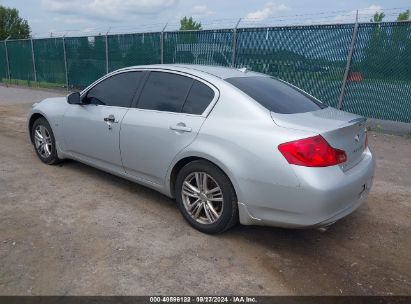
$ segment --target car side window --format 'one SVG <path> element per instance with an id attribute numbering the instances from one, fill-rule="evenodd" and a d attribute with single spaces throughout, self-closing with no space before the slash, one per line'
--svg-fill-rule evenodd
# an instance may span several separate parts
<path id="1" fill-rule="evenodd" d="M 204 111 L 214 98 L 214 91 L 210 87 L 199 81 L 195 80 L 191 88 L 185 103 L 182 109 L 183 114 L 184 113 L 192 114 L 196 114 L 201 115 Z"/>
<path id="2" fill-rule="evenodd" d="M 149 75 L 148 79 L 142 91 L 137 107 L 141 109 L 146 109 L 171 112 L 180 112 L 188 95 L 190 88 L 194 80 L 188 77 L 176 74 L 164 72 L 158 72 L 152 71 Z"/>
<path id="3" fill-rule="evenodd" d="M 137 89 L 144 74 L 143 72 L 132 71 L 134 72 L 126 72 L 114 75 L 102 81 L 89 90 L 83 101 L 84 103 L 89 104 L 124 107 L 130 107 L 132 100 Z"/>

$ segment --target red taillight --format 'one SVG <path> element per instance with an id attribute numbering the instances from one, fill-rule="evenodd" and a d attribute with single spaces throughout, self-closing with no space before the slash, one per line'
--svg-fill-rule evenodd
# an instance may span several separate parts
<path id="1" fill-rule="evenodd" d="M 328 143 L 322 136 L 319 135 L 307 138 L 285 143 L 278 145 L 279 150 L 290 164 L 311 167 L 325 167 L 339 164 L 347 161 L 347 157 L 345 151 L 333 148 Z"/>

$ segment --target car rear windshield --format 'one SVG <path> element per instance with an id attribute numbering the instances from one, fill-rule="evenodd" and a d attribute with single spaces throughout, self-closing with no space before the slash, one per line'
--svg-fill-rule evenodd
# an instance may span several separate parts
<path id="1" fill-rule="evenodd" d="M 241 77 L 227 78 L 225 80 L 239 89 L 261 104 L 270 111 L 282 114 L 291 114 L 315 111 L 327 107 L 325 105 L 306 93 L 284 82 L 270 77 L 258 76 L 251 77 Z"/>

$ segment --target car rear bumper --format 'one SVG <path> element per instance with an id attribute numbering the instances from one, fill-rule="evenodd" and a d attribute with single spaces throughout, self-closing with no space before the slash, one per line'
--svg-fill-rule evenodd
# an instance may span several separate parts
<path id="1" fill-rule="evenodd" d="M 286 227 L 292 228 L 321 227 L 329 225 L 353 212 L 365 201 L 372 185 L 375 168 L 375 159 L 368 148 L 364 153 L 363 159 L 354 167 L 344 172 L 339 166 L 320 168 L 311 168 L 299 166 L 292 166 L 300 183 L 300 187 L 287 187 L 278 185 L 257 183 L 244 180 L 241 185 L 247 196 L 245 202 L 239 202 L 240 222 L 246 225 L 260 225 Z"/>

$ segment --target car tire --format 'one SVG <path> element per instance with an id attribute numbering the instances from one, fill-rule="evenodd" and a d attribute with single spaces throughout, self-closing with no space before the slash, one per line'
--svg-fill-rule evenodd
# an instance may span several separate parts
<path id="1" fill-rule="evenodd" d="M 203 233 L 212 234 L 221 233 L 232 227 L 238 223 L 238 204 L 236 194 L 231 182 L 225 173 L 220 169 L 208 161 L 200 160 L 196 160 L 185 165 L 178 174 L 175 185 L 175 193 L 178 206 L 185 220 L 192 226 Z"/>
<path id="2" fill-rule="evenodd" d="M 55 138 L 51 126 L 45 118 L 38 118 L 33 124 L 31 131 L 32 139 L 34 148 L 37 155 L 42 162 L 49 165 L 53 165 L 61 162 L 57 154 Z"/>

